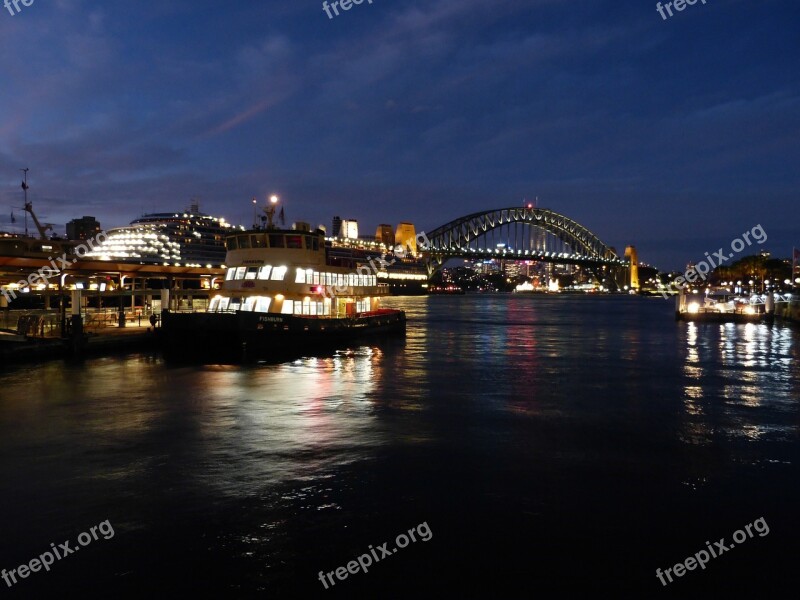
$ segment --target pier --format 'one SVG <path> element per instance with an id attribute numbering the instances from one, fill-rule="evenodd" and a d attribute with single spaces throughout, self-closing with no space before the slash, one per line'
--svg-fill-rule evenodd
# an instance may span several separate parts
<path id="1" fill-rule="evenodd" d="M 74 334 L 69 337 L 21 335 L 14 330 L 0 329 L 0 360 L 5 364 L 63 358 L 78 358 L 92 355 L 122 353 L 134 351 L 157 349 L 157 332 L 148 321 L 146 326 L 134 323 L 124 328 L 117 327 L 85 331 L 79 335 Z"/>
<path id="2" fill-rule="evenodd" d="M 789 302 L 780 304 L 776 307 L 776 317 L 781 320 L 797 324 L 800 324 L 800 300 L 794 300 L 794 299 Z"/>
<path id="3" fill-rule="evenodd" d="M 675 298 L 675 320 L 692 321 L 745 323 L 752 322 L 772 322 L 776 317 L 789 320 L 800 321 L 800 304 L 792 299 L 792 294 L 781 294 L 772 292 L 765 294 L 754 294 L 747 296 L 735 296 L 731 295 L 717 296 L 695 294 L 688 296 L 683 288 Z"/>
<path id="4" fill-rule="evenodd" d="M 163 265 L 90 260 L 76 260 L 48 280 L 47 284 L 31 285 L 27 291 L 15 282 L 22 282 L 52 263 L 44 257 L 0 255 L 0 282 L 4 283 L 0 301 L 0 360 L 12 362 L 107 352 L 125 351 L 153 346 L 155 334 L 149 319 L 154 316 L 159 320 L 162 309 L 183 310 L 206 310 L 211 293 L 224 276 L 224 270 L 220 267 L 193 265 Z M 79 332 L 74 328 L 79 321 Z"/>

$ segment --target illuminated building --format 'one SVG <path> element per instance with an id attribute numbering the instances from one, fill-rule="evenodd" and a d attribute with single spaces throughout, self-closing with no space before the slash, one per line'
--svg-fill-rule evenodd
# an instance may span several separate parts
<path id="1" fill-rule="evenodd" d="M 358 239 L 358 224 L 357 220 L 353 219 L 341 220 L 341 229 L 338 237 L 349 239 Z"/>

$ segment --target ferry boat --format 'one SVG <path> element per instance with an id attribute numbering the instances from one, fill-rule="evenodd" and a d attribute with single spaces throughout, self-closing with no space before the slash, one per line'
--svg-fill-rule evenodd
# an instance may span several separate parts
<path id="1" fill-rule="evenodd" d="M 750 323 L 765 322 L 770 323 L 774 320 L 775 306 L 775 298 L 771 293 L 763 296 L 755 295 L 748 297 L 743 297 L 727 294 L 717 294 L 704 297 L 700 295 L 688 296 L 682 289 L 675 298 L 676 302 L 675 317 L 677 321 L 685 321 L 723 323 Z"/>
<path id="2" fill-rule="evenodd" d="M 406 316 L 403 311 L 383 308 L 380 300 L 389 293 L 388 286 L 378 283 L 376 275 L 367 268 L 329 254 L 322 229 L 312 230 L 307 223 L 297 223 L 290 229 L 278 229 L 273 224 L 277 198 L 273 197 L 265 212 L 263 227 L 233 233 L 226 238 L 226 277 L 219 294 L 211 299 L 207 313 L 162 312 L 161 338 L 165 358 L 169 360 L 185 359 L 227 363 L 261 359 L 275 360 L 337 347 L 354 339 L 377 334 L 401 334 L 405 332 Z"/>

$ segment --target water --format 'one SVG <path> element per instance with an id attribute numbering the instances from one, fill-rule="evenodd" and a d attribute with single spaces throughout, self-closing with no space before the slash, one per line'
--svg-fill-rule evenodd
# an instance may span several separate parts
<path id="1" fill-rule="evenodd" d="M 757 592 L 761 598 L 789 596 L 798 552 L 800 381 L 797 330 L 778 326 L 675 323 L 670 302 L 632 297 L 470 296 L 391 299 L 410 316 L 407 339 L 348 349 L 332 356 L 245 367 L 169 367 L 156 354 L 96 359 L 70 364 L 58 361 L 0 371 L 0 468 L 2 535 L 0 567 L 11 570 L 63 542 L 108 519 L 115 536 L 96 540 L 9 588 L 0 582 L 5 595 L 29 598 L 67 591 L 85 597 L 166 597 L 217 594 L 223 597 L 520 597 L 563 597 L 577 592 L 625 597 L 698 597 L 713 592 Z M 756 535 L 665 587 L 656 579 L 656 568 L 666 569 L 762 517 L 770 533 Z M 334 571 L 402 533 L 425 523 L 433 537 L 415 541 L 341 582 Z M 327 591 L 318 578 L 319 571 L 335 573 Z"/>

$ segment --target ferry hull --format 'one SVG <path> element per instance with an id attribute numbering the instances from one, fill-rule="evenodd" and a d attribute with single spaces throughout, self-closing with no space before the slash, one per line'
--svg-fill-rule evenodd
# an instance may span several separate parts
<path id="1" fill-rule="evenodd" d="M 762 323 L 760 322 L 772 323 L 774 318 L 774 314 L 762 313 L 749 314 L 741 313 L 724 313 L 712 311 L 692 313 L 686 312 L 676 312 L 676 321 L 697 322 L 724 323 L 744 324 L 742 323 Z"/>
<path id="2" fill-rule="evenodd" d="M 221 364 L 233 364 L 258 360 L 277 361 L 328 352 L 359 339 L 385 335 L 405 334 L 406 316 L 402 310 L 381 310 L 344 319 L 339 319 L 247 312 L 225 313 L 173 313 L 166 311 L 162 312 L 161 344 L 165 359 L 171 362 L 193 362 Z"/>

